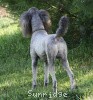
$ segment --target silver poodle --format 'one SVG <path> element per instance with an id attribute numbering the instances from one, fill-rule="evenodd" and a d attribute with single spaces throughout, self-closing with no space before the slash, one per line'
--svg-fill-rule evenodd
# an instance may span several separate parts
<path id="1" fill-rule="evenodd" d="M 67 32 L 68 26 L 68 20 L 67 16 L 64 16 L 60 18 L 59 25 L 57 29 L 56 34 L 50 34 L 46 33 L 48 32 L 51 25 L 51 22 L 50 17 L 47 11 L 40 9 L 42 10 L 37 9 L 36 7 L 32 7 L 27 11 L 22 14 L 20 18 L 21 27 L 24 37 L 28 37 L 32 35 L 31 39 L 30 48 L 30 52 L 32 60 L 32 88 L 35 88 L 37 84 L 36 80 L 37 78 L 37 63 L 39 58 L 43 60 L 44 62 L 44 84 L 46 87 L 49 82 L 49 74 L 51 75 L 53 84 L 53 91 L 56 92 L 57 90 L 57 82 L 55 74 L 55 71 L 54 62 L 56 58 L 60 58 L 63 65 L 63 68 L 67 71 L 68 77 L 69 75 L 71 85 L 71 89 L 74 89 L 75 87 L 75 82 L 74 75 L 69 66 L 69 63 L 67 57 L 67 47 L 66 43 L 63 38 L 64 34 Z"/>

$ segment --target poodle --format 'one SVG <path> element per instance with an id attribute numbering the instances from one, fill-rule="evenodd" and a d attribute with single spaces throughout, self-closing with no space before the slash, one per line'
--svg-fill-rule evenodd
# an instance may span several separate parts
<path id="1" fill-rule="evenodd" d="M 75 87 L 75 81 L 73 71 L 72 73 L 70 66 L 69 68 L 69 63 L 67 57 L 67 46 L 65 40 L 64 41 L 63 37 L 67 31 L 68 27 L 68 25 L 69 21 L 67 16 L 63 16 L 60 18 L 57 30 L 55 34 L 48 34 L 49 30 L 51 26 L 51 22 L 49 14 L 46 10 L 39 9 L 35 7 L 32 7 L 27 11 L 22 14 L 20 18 L 20 22 L 22 31 L 24 37 L 31 37 L 30 49 L 30 53 L 32 61 L 32 88 L 36 88 L 37 82 L 36 83 L 37 75 L 37 64 L 39 57 L 44 63 L 44 84 L 46 87 L 49 82 L 49 74 L 51 75 L 53 84 L 53 91 L 56 92 L 57 92 L 57 80 L 55 75 L 55 71 L 54 62 L 56 58 L 60 58 L 61 63 L 62 61 L 63 67 L 66 71 L 70 79 L 71 87 L 71 89 L 74 89 Z"/>

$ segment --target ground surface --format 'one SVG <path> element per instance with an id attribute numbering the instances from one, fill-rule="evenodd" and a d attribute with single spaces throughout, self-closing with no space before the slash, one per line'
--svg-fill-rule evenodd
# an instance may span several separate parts
<path id="1" fill-rule="evenodd" d="M 6 8 L 0 6 L 0 17 L 8 17 L 9 15 L 9 14 L 6 10 Z"/>

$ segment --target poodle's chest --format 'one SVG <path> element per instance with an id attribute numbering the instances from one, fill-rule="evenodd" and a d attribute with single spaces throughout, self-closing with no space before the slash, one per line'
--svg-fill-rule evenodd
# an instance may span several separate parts
<path id="1" fill-rule="evenodd" d="M 36 53 L 39 57 L 43 57 L 45 54 L 45 49 L 43 45 L 43 43 L 39 44 L 41 45 L 36 44 L 35 49 L 34 49 Z"/>
<path id="2" fill-rule="evenodd" d="M 38 39 L 37 39 L 31 43 L 31 49 L 34 50 L 37 55 L 41 58 L 43 58 L 45 55 L 45 51 L 44 38 L 40 38 Z"/>

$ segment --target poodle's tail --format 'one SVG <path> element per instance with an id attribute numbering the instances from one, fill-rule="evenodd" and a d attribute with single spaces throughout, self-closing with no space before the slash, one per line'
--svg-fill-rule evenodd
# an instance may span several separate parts
<path id="1" fill-rule="evenodd" d="M 59 23 L 59 27 L 57 29 L 56 33 L 56 37 L 59 37 L 64 36 L 68 29 L 68 25 L 69 21 L 67 16 L 62 16 L 60 19 Z"/>

